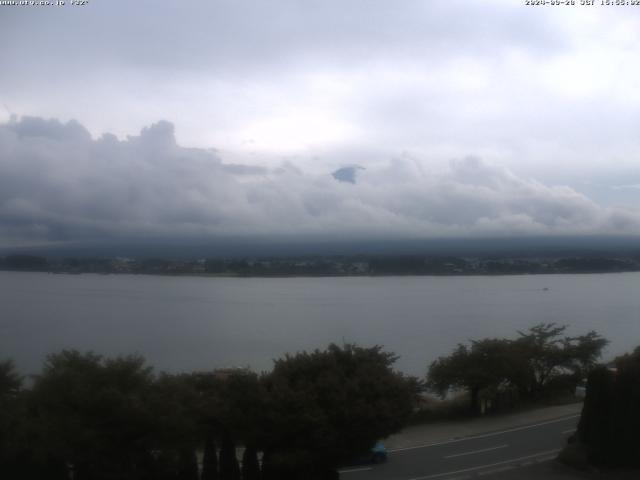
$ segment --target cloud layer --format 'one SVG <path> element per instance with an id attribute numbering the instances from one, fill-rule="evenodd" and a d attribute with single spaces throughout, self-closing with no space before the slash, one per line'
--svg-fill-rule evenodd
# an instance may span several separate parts
<path id="1" fill-rule="evenodd" d="M 148 240 L 204 240 L 229 236 L 294 236 L 313 235 L 340 238 L 386 237 L 403 238 L 428 238 L 449 236 L 561 235 L 568 234 L 640 234 L 640 211 L 603 207 L 567 186 L 547 186 L 535 180 L 518 177 L 509 170 L 472 157 L 452 161 L 446 171 L 431 172 L 422 160 L 406 156 L 359 170 L 354 183 L 337 181 L 330 172 L 310 173 L 287 161 L 276 167 L 227 163 L 213 150 L 182 147 L 176 143 L 173 125 L 165 120 L 143 128 L 140 134 L 121 141 L 109 133 L 95 140 L 80 123 L 25 117 L 0 125 L 0 236 L 3 246 L 65 242 Z"/>
<path id="2" fill-rule="evenodd" d="M 516 174 L 571 186 L 610 205 L 640 203 L 637 191 L 582 187 L 611 175 L 609 185 L 640 183 L 640 144 L 637 128 L 640 118 L 640 9 L 594 5 L 590 7 L 533 8 L 512 0 L 465 0 L 397 2 L 378 0 L 275 0 L 191 0 L 184 2 L 93 0 L 84 8 L 6 8 L 0 14 L 0 40 L 8 46 L 23 38 L 32 48 L 6 48 L 0 56 L 0 72 L 6 72 L 0 97 L 0 121 L 6 121 L 11 113 L 79 120 L 96 137 L 108 130 L 121 139 L 162 117 L 174 121 L 179 143 L 204 148 L 214 144 L 229 162 L 254 163 L 256 158 L 275 167 L 283 157 L 317 158 L 304 172 L 336 171 L 340 166 L 358 164 L 367 168 L 405 150 L 436 167 L 445 168 L 450 158 L 462 158 L 470 152 L 506 166 Z"/>

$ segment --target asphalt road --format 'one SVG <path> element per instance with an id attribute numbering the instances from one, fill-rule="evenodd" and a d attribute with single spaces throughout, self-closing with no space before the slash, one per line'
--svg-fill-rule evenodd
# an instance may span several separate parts
<path id="1" fill-rule="evenodd" d="M 575 429 L 579 415 L 572 415 L 567 417 L 466 438 L 431 444 L 398 449 L 389 451 L 387 464 L 364 466 L 340 470 L 341 480 L 427 480 L 431 479 L 446 480 L 461 480 L 467 478 L 477 478 L 553 459 L 566 443 L 567 438 Z"/>

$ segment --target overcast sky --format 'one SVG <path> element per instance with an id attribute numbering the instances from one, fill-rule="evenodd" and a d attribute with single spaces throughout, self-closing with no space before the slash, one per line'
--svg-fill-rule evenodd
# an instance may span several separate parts
<path id="1" fill-rule="evenodd" d="M 640 7 L 568 6 L 531 7 L 518 0 L 447 1 L 308 0 L 150 1 L 90 0 L 88 6 L 0 6 L 0 246 L 117 238 L 206 238 L 224 235 L 320 234 L 339 235 L 391 235 L 398 237 L 595 234 L 640 234 Z M 347 177 L 331 173 L 347 166 Z"/>

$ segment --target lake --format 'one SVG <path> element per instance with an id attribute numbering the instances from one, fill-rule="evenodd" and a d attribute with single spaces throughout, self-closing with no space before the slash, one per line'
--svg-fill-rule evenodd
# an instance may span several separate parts
<path id="1" fill-rule="evenodd" d="M 116 275 L 59 275 L 43 273 L 0 272 L 0 358 L 12 357 L 22 372 L 37 373 L 46 354 L 66 348 L 89 350 L 108 355 L 140 352 L 159 370 L 177 372 L 246 365 L 258 371 L 270 369 L 272 360 L 288 352 L 326 347 L 330 342 L 355 342 L 365 347 L 379 344 L 401 356 L 395 367 L 410 374 L 424 375 L 429 362 L 453 349 L 458 342 L 486 337 L 511 337 L 541 321 L 570 325 L 569 335 L 595 330 L 611 341 L 606 351 L 606 360 L 640 345 L 640 273 L 573 275 L 476 276 L 452 277 L 229 278 Z"/>

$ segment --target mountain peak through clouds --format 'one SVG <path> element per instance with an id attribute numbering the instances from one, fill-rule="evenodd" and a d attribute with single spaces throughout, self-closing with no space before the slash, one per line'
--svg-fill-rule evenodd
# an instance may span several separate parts
<path id="1" fill-rule="evenodd" d="M 349 183 L 354 184 L 356 183 L 357 175 L 356 175 L 358 170 L 364 170 L 364 167 L 355 165 L 353 166 L 346 166 L 338 169 L 333 172 L 332 173 L 333 178 L 341 182 Z"/>

